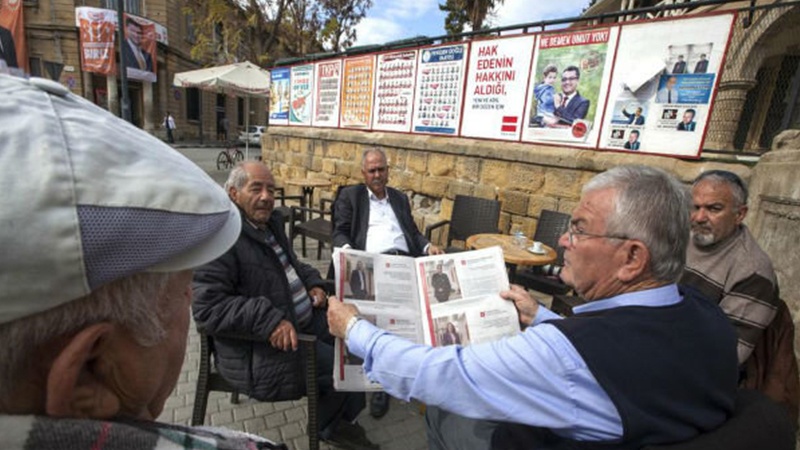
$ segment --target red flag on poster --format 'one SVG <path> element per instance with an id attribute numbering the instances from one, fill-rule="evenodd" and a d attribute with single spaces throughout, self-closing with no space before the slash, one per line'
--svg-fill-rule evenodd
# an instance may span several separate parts
<path id="1" fill-rule="evenodd" d="M 9 72 L 18 74 L 29 73 L 29 69 L 23 19 L 23 0 L 0 0 L 0 72 Z"/>

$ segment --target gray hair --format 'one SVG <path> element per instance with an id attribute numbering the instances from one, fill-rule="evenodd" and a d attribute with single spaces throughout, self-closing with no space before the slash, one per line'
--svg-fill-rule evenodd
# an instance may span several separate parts
<path id="1" fill-rule="evenodd" d="M 228 192 L 231 187 L 240 190 L 245 186 L 248 180 L 248 174 L 244 166 L 249 162 L 241 162 L 236 164 L 236 165 L 230 172 L 224 186 L 225 191 Z"/>
<path id="2" fill-rule="evenodd" d="M 88 295 L 43 312 L 0 325 L 0 340 L 3 344 L 0 354 L 0 413 L 8 408 L 7 403 L 20 380 L 31 370 L 35 355 L 41 354 L 41 348 L 55 339 L 73 335 L 82 329 L 95 323 L 108 322 L 123 326 L 129 330 L 138 344 L 147 347 L 155 346 L 165 338 L 163 294 L 174 273 L 139 273 L 110 283 L 99 288 Z"/>
<path id="3" fill-rule="evenodd" d="M 616 190 L 614 210 L 607 219 L 606 234 L 615 234 L 643 242 L 650 252 L 650 270 L 653 277 L 660 281 L 675 282 L 681 274 L 685 263 L 690 227 L 690 198 L 688 189 L 674 177 L 663 170 L 651 167 L 631 165 L 615 167 L 592 178 L 583 188 L 583 193 L 608 188 Z"/>
<path id="4" fill-rule="evenodd" d="M 388 159 L 385 152 L 381 149 L 377 147 L 372 147 L 365 149 L 362 153 L 361 164 L 362 169 L 365 167 L 366 159 L 369 154 L 376 153 L 380 154 L 385 162 L 388 164 Z"/>
<path id="5" fill-rule="evenodd" d="M 702 181 L 709 181 L 727 184 L 730 188 L 735 201 L 737 202 L 737 207 L 739 206 L 746 205 L 748 200 L 748 188 L 740 177 L 733 172 L 722 170 L 712 170 L 701 173 L 693 182 L 693 187 L 698 185 Z"/>

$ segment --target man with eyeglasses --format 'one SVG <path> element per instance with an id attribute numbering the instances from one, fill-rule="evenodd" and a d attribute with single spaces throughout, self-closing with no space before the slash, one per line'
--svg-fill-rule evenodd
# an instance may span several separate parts
<path id="1" fill-rule="evenodd" d="M 748 189 L 739 176 L 729 171 L 713 170 L 702 173 L 694 180 L 692 190 L 691 241 L 687 250 L 687 263 L 680 282 L 696 289 L 719 305 L 736 328 L 738 337 L 737 353 L 741 371 L 741 382 L 745 386 L 762 390 L 773 399 L 785 405 L 796 421 L 798 413 L 799 384 L 793 342 L 794 326 L 785 304 L 779 297 L 777 281 L 770 258 L 761 248 L 743 221 L 748 211 L 747 201 Z M 769 343 L 773 336 L 782 337 L 776 346 Z"/>
<path id="2" fill-rule="evenodd" d="M 443 254 L 442 250 L 428 241 L 415 224 L 407 196 L 398 190 L 388 187 L 389 169 L 385 153 L 380 148 L 371 148 L 363 151 L 361 172 L 364 178 L 364 185 L 345 187 L 340 191 L 334 204 L 334 226 L 332 239 L 334 247 L 352 248 L 369 252 L 411 256 L 416 257 L 426 255 Z M 370 403 L 370 414 L 378 419 L 388 413 L 389 397 L 383 392 L 373 394 Z"/>
<path id="3" fill-rule="evenodd" d="M 583 119 L 587 116 L 590 105 L 590 100 L 581 96 L 577 89 L 580 79 L 580 69 L 576 66 L 568 66 L 562 73 L 561 84 L 562 92 L 558 98 L 558 104 L 555 109 L 554 117 L 544 122 L 550 126 L 571 125 L 576 119 Z"/>
<path id="4" fill-rule="evenodd" d="M 519 285 L 500 295 L 516 304 L 524 330 L 516 336 L 485 344 L 435 348 L 414 344 L 359 319 L 356 307 L 330 298 L 328 316 L 331 333 L 345 339 L 350 352 L 363 358 L 365 373 L 392 395 L 405 400 L 415 398 L 427 405 L 428 438 L 430 449 L 543 448 L 571 448 L 589 443 L 607 444 L 609 448 L 640 448 L 646 445 L 684 441 L 722 424 L 733 410 L 736 385 L 735 331 L 717 306 L 689 292 L 680 292 L 675 283 L 683 268 L 689 235 L 688 193 L 678 180 L 659 169 L 641 166 L 619 166 L 595 177 L 584 186 L 580 203 L 574 211 L 569 231 L 558 242 L 565 249 L 562 276 L 588 303 L 576 308 L 574 316 L 563 319 L 542 307 Z"/>

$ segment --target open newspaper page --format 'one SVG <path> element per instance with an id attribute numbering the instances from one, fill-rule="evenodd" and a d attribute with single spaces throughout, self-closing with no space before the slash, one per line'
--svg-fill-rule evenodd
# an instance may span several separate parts
<path id="1" fill-rule="evenodd" d="M 473 251 L 416 258 L 373 254 L 351 249 L 335 249 L 334 262 L 338 299 L 357 305 L 361 317 L 392 333 L 417 343 L 435 346 L 454 345 L 467 345 L 496 340 L 519 332 L 519 318 L 513 303 L 500 298 L 499 292 L 510 288 L 501 247 Z M 363 372 L 363 360 L 349 353 L 343 341 L 337 339 L 335 350 L 334 385 L 337 390 L 352 391 L 374 391 L 383 389 L 380 385 L 369 380 Z"/>

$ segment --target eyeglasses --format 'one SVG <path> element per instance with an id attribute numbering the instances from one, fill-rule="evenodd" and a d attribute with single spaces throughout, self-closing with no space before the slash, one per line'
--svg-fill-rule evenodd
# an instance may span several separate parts
<path id="1" fill-rule="evenodd" d="M 570 225 L 567 231 L 570 246 L 573 247 L 577 241 L 578 241 L 590 238 L 604 238 L 613 239 L 628 240 L 632 239 L 623 235 L 609 234 L 605 235 L 601 234 L 595 234 L 589 233 L 582 231 L 576 229 L 574 225 Z M 576 236 L 581 236 L 583 239 L 576 239 Z"/>
<path id="2" fill-rule="evenodd" d="M 563 77 L 562 76 L 561 81 L 574 81 L 579 79 L 580 78 L 576 77 L 572 76 L 574 77 Z"/>

